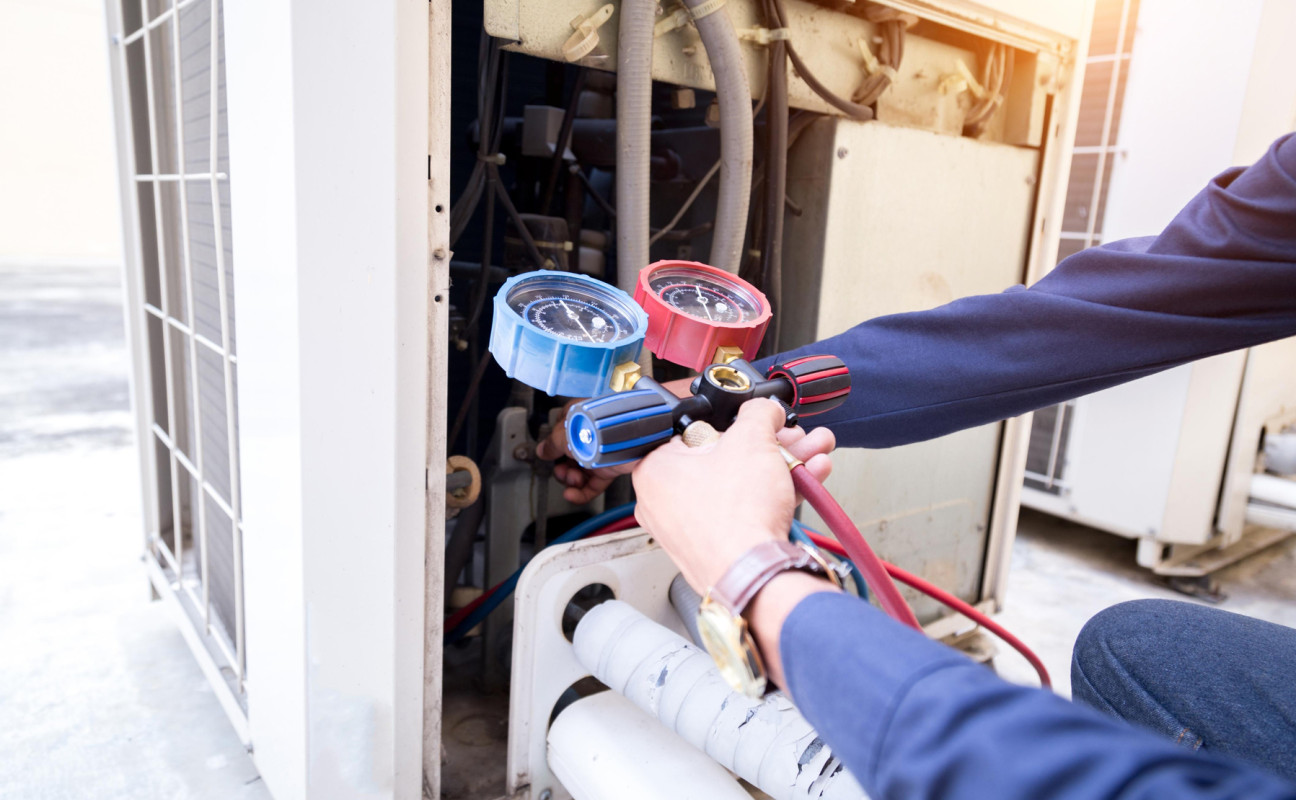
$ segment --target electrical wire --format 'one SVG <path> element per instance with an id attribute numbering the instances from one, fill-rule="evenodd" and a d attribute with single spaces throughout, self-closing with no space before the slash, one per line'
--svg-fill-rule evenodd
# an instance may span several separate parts
<path id="1" fill-rule="evenodd" d="M 990 617 L 959 598 L 920 578 L 888 562 L 882 562 L 891 578 L 901 582 L 962 614 L 991 632 L 1022 655 L 1036 671 L 1044 688 L 1051 688 L 1051 680 L 1047 669 L 1040 658 L 1019 639 Z M 794 526 L 801 527 L 808 538 L 816 545 L 832 553 L 845 556 L 845 548 L 838 542 L 794 521 Z"/>
<path id="2" fill-rule="evenodd" d="M 1003 101 L 1002 90 L 1005 80 L 1008 58 L 1008 49 L 1004 44 L 994 44 L 986 58 L 981 80 L 984 94 L 969 111 L 964 121 L 964 134 L 977 137 L 983 132 L 990 119 Z"/>
<path id="3" fill-rule="evenodd" d="M 722 164 L 721 160 L 717 160 L 703 177 L 699 181 L 693 190 L 680 207 L 674 216 L 668 223 L 649 239 L 648 243 L 650 247 L 672 230 L 677 225 L 711 180 L 718 172 Z"/>
<path id="4" fill-rule="evenodd" d="M 810 71 L 789 38 L 786 42 L 787 55 L 798 75 L 819 97 L 849 117 L 862 121 L 868 121 L 875 117 L 870 107 L 852 102 L 837 95 L 830 90 Z M 778 29 L 787 29 L 787 16 L 781 0 L 768 0 L 768 8 L 773 14 Z"/>
<path id="5" fill-rule="evenodd" d="M 787 81 L 787 49 L 785 40 L 774 40 L 768 48 L 767 83 L 765 96 L 770 103 L 765 116 L 766 143 L 765 154 L 764 222 L 760 241 L 761 287 L 768 298 L 774 313 L 764 344 L 765 351 L 778 353 L 781 323 L 783 231 L 786 212 L 786 193 L 789 138 L 789 105 Z M 766 24 L 773 27 L 778 19 L 771 0 L 765 0 Z"/>
<path id="6" fill-rule="evenodd" d="M 576 74 L 568 103 L 564 113 L 551 162 L 550 173 L 546 183 L 540 206 L 542 215 L 548 215 L 551 207 L 562 165 L 570 140 L 586 78 L 586 68 L 580 67 Z"/>

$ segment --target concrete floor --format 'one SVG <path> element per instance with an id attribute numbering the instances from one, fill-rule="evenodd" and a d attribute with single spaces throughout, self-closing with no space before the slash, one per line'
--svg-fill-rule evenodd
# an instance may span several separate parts
<path id="1" fill-rule="evenodd" d="M 137 463 L 131 433 L 118 276 L 116 269 L 0 267 L 0 622 L 0 797 L 4 800 L 232 798 L 250 800 L 269 796 L 164 606 L 151 602 L 139 557 L 142 547 Z M 1134 542 L 1024 511 L 1002 622 L 1040 652 L 1062 694 L 1069 694 L 1069 649 L 1085 620 L 1110 604 L 1141 597 L 1180 597 L 1134 566 Z M 1296 627 L 1296 541 L 1290 540 L 1220 573 L 1227 599 L 1221 607 Z M 1031 684 L 1035 675 L 1020 657 L 1003 651 L 995 665 L 1008 678 Z M 498 737 L 455 728 L 448 735 L 468 745 L 498 743 Z M 488 789 L 484 786 L 458 785 L 468 795 Z"/>
<path id="2" fill-rule="evenodd" d="M 137 800 L 193 798 L 256 800 L 270 796 L 163 604 L 151 602 L 140 555 L 143 547 L 138 466 L 132 434 L 118 269 L 96 268 L 0 268 L 0 798 L 7 800 Z"/>

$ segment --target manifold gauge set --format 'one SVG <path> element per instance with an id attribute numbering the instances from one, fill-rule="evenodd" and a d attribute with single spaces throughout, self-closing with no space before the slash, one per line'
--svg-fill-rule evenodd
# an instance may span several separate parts
<path id="1" fill-rule="evenodd" d="M 551 395 L 590 398 L 569 408 L 567 426 L 569 450 L 584 468 L 611 466 L 638 459 L 694 422 L 706 422 L 721 432 L 731 424 L 741 403 L 755 397 L 775 397 L 784 404 L 789 422 L 839 406 L 850 392 L 850 375 L 843 363 L 833 355 L 803 356 L 760 372 L 751 365 L 772 315 L 768 300 L 758 289 L 734 275 L 702 263 L 661 260 L 642 269 L 633 298 L 609 284 L 581 274 L 541 270 L 508 279 L 495 296 L 489 350 L 508 376 Z M 688 397 L 680 398 L 639 370 L 638 359 L 644 346 L 657 357 L 699 371 Z"/>

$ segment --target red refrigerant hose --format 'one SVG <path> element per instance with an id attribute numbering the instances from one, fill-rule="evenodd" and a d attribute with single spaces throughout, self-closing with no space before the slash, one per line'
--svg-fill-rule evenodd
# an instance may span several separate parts
<path id="1" fill-rule="evenodd" d="M 922 630 L 918 620 L 888 575 L 885 566 L 865 540 L 851 519 L 821 483 L 799 461 L 791 467 L 792 479 L 797 492 L 815 509 L 845 550 L 845 554 L 861 572 L 867 584 L 877 598 L 881 609 L 893 618 L 917 630 Z"/>
<path id="2" fill-rule="evenodd" d="M 1043 687 L 1051 688 L 1051 678 L 1041 659 L 1024 643 L 991 618 L 961 599 L 918 577 L 888 562 L 882 562 L 887 572 L 892 578 L 905 584 L 962 614 L 977 624 L 985 628 L 1016 650 L 1029 662 L 1036 672 Z M 841 556 L 846 556 L 846 549 L 837 541 L 808 529 L 806 533 L 815 544 L 823 549 Z"/>

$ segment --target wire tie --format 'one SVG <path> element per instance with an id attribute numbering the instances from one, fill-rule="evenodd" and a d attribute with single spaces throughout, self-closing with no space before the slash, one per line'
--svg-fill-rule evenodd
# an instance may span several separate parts
<path id="1" fill-rule="evenodd" d="M 699 20 L 716 12 L 723 8 L 728 0 L 708 0 L 697 6 L 690 8 L 688 12 L 694 21 Z"/>
<path id="2" fill-rule="evenodd" d="M 757 27 L 738 30 L 738 36 L 740 40 L 750 41 L 758 45 L 768 45 L 775 41 L 786 41 L 790 40 L 791 29 L 786 27 L 774 29 L 769 29 Z"/>
<path id="3" fill-rule="evenodd" d="M 655 23 L 654 28 L 654 38 L 659 37 L 665 34 L 685 26 L 690 22 L 691 18 L 687 9 L 680 7 L 667 16 Z"/>
<path id="4" fill-rule="evenodd" d="M 615 9 L 613 4 L 609 3 L 604 5 L 588 16 L 578 16 L 571 21 L 570 25 L 575 31 L 562 46 L 564 57 L 568 62 L 576 62 L 588 55 L 599 43 L 598 29 L 609 20 Z"/>
<path id="5" fill-rule="evenodd" d="M 966 85 L 967 90 L 978 100 L 984 99 L 987 94 L 985 89 L 973 75 L 963 60 L 959 59 L 955 59 L 955 66 Z"/>

